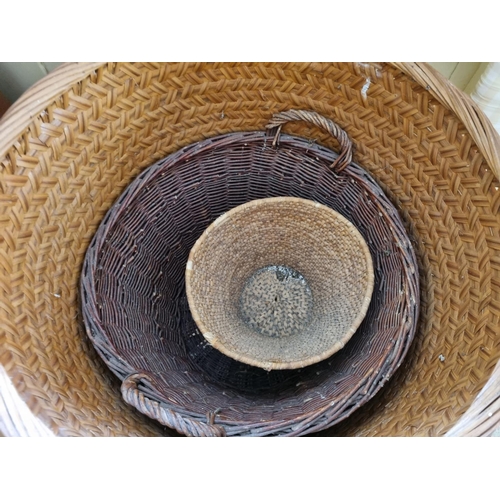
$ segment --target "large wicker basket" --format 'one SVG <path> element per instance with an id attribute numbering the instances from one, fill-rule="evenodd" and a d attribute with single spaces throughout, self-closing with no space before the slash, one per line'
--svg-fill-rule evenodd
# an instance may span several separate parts
<path id="1" fill-rule="evenodd" d="M 277 64 L 184 64 L 112 63 L 65 65 L 40 82 L 12 107 L 0 123 L 0 225 L 1 328 L 0 333 L 0 413 L 4 432 L 13 435 L 166 435 L 174 433 L 131 408 L 122 400 L 119 385 L 86 338 L 79 312 L 79 282 L 84 255 L 101 220 L 120 194 L 143 169 L 188 144 L 229 132 L 262 130 L 273 113 L 293 108 L 310 109 L 331 117 L 345 129 L 355 144 L 355 161 L 366 167 L 398 209 L 416 248 L 421 276 L 421 321 L 406 361 L 382 390 L 364 407 L 323 435 L 489 435 L 500 422 L 500 356 L 499 327 L 500 248 L 499 139 L 491 125 L 473 102 L 424 64 L 285 63 Z M 311 138 L 331 149 L 337 149 L 336 141 L 314 127 L 299 123 L 288 126 L 291 134 Z"/>
<path id="2" fill-rule="evenodd" d="M 122 395 L 127 402 L 154 419 L 187 435 L 292 436 L 310 434 L 337 424 L 369 401 L 383 386 L 401 364 L 415 334 L 419 308 L 418 270 L 415 255 L 399 214 L 374 180 L 359 166 L 351 163 L 352 145 L 344 131 L 329 120 L 311 111 L 291 110 L 273 117 L 272 123 L 306 119 L 338 135 L 343 145 L 339 155 L 304 138 L 279 134 L 273 139 L 265 131 L 225 134 L 188 146 L 150 167 L 132 182 L 106 215 L 87 251 L 82 274 L 82 312 L 89 337 L 108 366 L 122 381 Z M 210 234 L 209 223 L 222 227 L 227 219 L 232 230 L 237 225 L 231 217 L 232 209 L 258 204 L 290 195 L 306 204 L 335 210 L 357 232 L 370 261 L 369 300 L 365 304 L 366 319 L 353 326 L 352 337 L 338 353 L 331 352 L 312 363 L 285 366 L 253 365 L 237 353 L 220 352 L 194 325 L 199 313 L 186 305 L 193 289 L 183 270 L 196 270 L 199 263 L 190 261 L 198 236 Z M 254 240 L 257 252 L 243 264 L 228 262 L 225 243 L 219 237 L 206 259 L 221 255 L 230 277 L 245 272 L 257 261 L 270 264 L 261 247 L 277 246 L 281 264 L 291 264 L 315 283 L 312 293 L 322 311 L 315 311 L 323 326 L 321 331 L 302 330 L 288 339 L 278 339 L 278 347 L 264 343 L 261 335 L 245 331 L 242 351 L 247 357 L 252 348 L 273 356 L 302 353 L 308 338 L 313 341 L 334 334 L 343 314 L 353 317 L 348 295 L 355 291 L 356 262 L 365 252 L 350 255 L 345 262 L 351 285 L 326 286 L 324 275 L 334 273 L 328 262 L 342 255 L 338 245 L 334 256 L 317 258 L 323 242 L 329 249 L 338 234 L 329 222 L 328 236 L 314 231 L 312 220 L 302 235 L 309 243 L 306 248 L 297 241 L 286 243 L 286 236 L 274 226 L 267 244 L 251 224 L 232 233 L 248 251 Z M 201 293 L 209 300 L 221 299 L 213 282 L 209 291 Z M 225 325 L 222 334 L 235 336 L 239 325 Z M 344 309 L 331 316 L 329 309 L 336 301 Z M 225 296 L 221 307 L 228 311 L 231 299 Z M 300 212 L 296 204 L 290 213 L 296 217 Z M 237 260 L 243 249 L 231 251 Z M 269 213 L 262 218 L 277 222 Z M 202 275 L 213 277 L 213 272 L 202 271 Z"/>

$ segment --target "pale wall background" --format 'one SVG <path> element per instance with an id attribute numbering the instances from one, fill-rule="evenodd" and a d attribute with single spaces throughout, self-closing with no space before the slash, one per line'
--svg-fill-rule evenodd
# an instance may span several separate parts
<path id="1" fill-rule="evenodd" d="M 4 95 L 6 99 L 12 103 L 26 90 L 34 83 L 39 80 L 61 64 L 61 62 L 0 62 L 0 92 Z"/>
<path id="2" fill-rule="evenodd" d="M 469 94 L 471 94 L 485 69 L 488 64 L 487 62 L 432 62 L 431 65 L 452 82 L 455 86 Z"/>
<path id="3" fill-rule="evenodd" d="M 34 83 L 53 70 L 61 64 L 60 62 L 0 62 L 0 92 L 12 103 L 26 90 Z M 486 67 L 487 63 L 473 62 L 432 62 L 431 65 L 439 71 L 454 84 L 459 88 L 470 94 L 473 90 L 481 75 Z"/>

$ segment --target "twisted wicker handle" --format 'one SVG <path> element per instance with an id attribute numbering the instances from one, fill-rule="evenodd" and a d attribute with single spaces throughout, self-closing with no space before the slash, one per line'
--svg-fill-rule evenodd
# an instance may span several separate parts
<path id="1" fill-rule="evenodd" d="M 297 110 L 289 110 L 287 111 L 278 113 L 273 116 L 266 128 L 270 129 L 278 127 L 277 133 L 273 142 L 273 147 L 277 143 L 282 126 L 286 123 L 292 121 L 306 121 L 326 130 L 340 143 L 340 152 L 338 157 L 330 167 L 338 172 L 340 172 L 352 162 L 352 153 L 353 145 L 346 132 L 332 121 L 313 111 Z"/>
<path id="2" fill-rule="evenodd" d="M 121 389 L 122 396 L 125 401 L 145 415 L 158 421 L 163 425 L 170 427 L 185 435 L 195 437 L 221 437 L 226 435 L 225 430 L 221 426 L 213 425 L 213 420 L 216 414 L 207 414 L 207 420 L 211 423 L 205 423 L 183 417 L 177 413 L 162 406 L 157 402 L 149 399 L 137 388 L 139 380 L 146 380 L 151 381 L 150 377 L 143 373 L 137 373 L 129 376 L 122 382 Z"/>

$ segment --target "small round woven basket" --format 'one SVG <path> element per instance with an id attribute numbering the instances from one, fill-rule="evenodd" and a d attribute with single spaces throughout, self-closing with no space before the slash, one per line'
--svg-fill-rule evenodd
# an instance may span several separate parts
<path id="1" fill-rule="evenodd" d="M 124 375 L 122 364 L 106 364 L 85 333 L 79 288 L 85 254 L 109 210 L 146 168 L 186 147 L 216 138 L 219 144 L 239 138 L 232 153 L 236 159 L 275 114 L 290 109 L 310 109 L 337 122 L 354 143 L 354 158 L 377 182 L 373 185 L 395 205 L 417 256 L 420 282 L 420 319 L 405 361 L 371 400 L 333 427 L 326 422 L 321 435 L 392 436 L 490 435 L 500 423 L 500 341 L 500 247 L 499 138 L 489 121 L 472 101 L 425 64 L 409 63 L 89 63 L 64 65 L 35 86 L 10 109 L 0 122 L 0 319 L 0 429 L 7 435 L 126 436 L 175 435 L 174 431 L 131 407 L 122 399 L 119 374 Z M 210 396 L 199 392 L 209 377 L 218 381 L 218 393 L 241 394 L 241 390 L 226 389 L 225 370 L 233 374 L 232 383 L 241 379 L 232 362 L 219 363 L 187 318 L 178 353 L 190 352 L 185 361 L 200 367 L 197 397 L 211 405 Z M 251 198 L 288 195 L 311 199 L 311 173 L 298 168 L 292 179 L 262 170 L 250 193 Z M 322 147 L 338 151 L 340 143 L 327 132 L 302 121 L 287 124 L 287 133 L 302 140 L 312 159 Z M 183 236 L 186 253 L 173 244 L 170 259 L 185 259 L 197 238 L 225 209 L 214 202 Z M 172 363 L 165 399 L 171 404 L 186 407 L 183 390 L 172 390 L 183 371 Z M 172 198 L 183 184 L 188 190 L 203 189 L 200 180 L 183 172 L 172 177 Z M 147 379 L 130 379 L 129 386 L 143 389 L 137 397 L 147 405 L 153 390 Z M 247 187 L 245 169 L 232 175 L 230 186 Z M 287 390 L 301 390 L 304 374 L 317 365 L 303 369 Z M 326 158 L 314 183 L 330 179 Z M 178 220 L 187 219 L 192 207 L 179 206 Z M 279 186 L 292 181 L 295 188 L 283 194 Z M 217 414 L 197 416 L 217 425 Z M 355 345 L 358 331 L 337 356 Z M 244 195 L 233 198 L 234 206 L 248 201 Z M 349 404 L 356 408 L 364 389 Z M 305 397 L 298 418 L 309 408 Z M 326 201 L 331 187 L 326 181 L 323 193 Z M 371 186 L 359 168 L 357 178 Z M 277 151 L 283 151 L 287 139 L 284 135 Z M 171 322 L 189 317 L 181 311 Z M 364 363 L 354 360 L 350 364 L 356 370 Z M 261 375 L 245 372 L 242 380 Z M 229 405 L 239 409 L 237 395 Z M 379 266 L 371 249 L 376 274 Z"/>
<path id="2" fill-rule="evenodd" d="M 342 348 L 355 332 L 367 312 L 373 289 L 373 267 L 369 248 L 353 224 L 332 209 L 313 201 L 290 197 L 278 197 L 255 200 L 236 207 L 216 219 L 198 239 L 190 253 L 186 271 L 186 290 L 190 309 L 200 331 L 210 344 L 226 355 L 238 361 L 269 370 L 301 368 L 326 359 Z"/>

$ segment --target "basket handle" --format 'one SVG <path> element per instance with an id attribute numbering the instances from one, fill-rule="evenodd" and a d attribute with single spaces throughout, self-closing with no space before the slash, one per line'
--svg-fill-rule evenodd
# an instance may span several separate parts
<path id="1" fill-rule="evenodd" d="M 146 397 L 138 388 L 139 381 L 144 380 L 152 382 L 150 377 L 144 373 L 136 373 L 129 376 L 122 382 L 121 389 L 122 396 L 126 403 L 134 407 L 142 413 L 158 421 L 163 425 L 170 427 L 183 434 L 188 436 L 199 437 L 221 437 L 226 435 L 225 431 L 223 427 L 212 424 L 216 413 L 209 413 L 207 416 L 208 423 L 198 421 L 183 417 L 179 414 L 162 406 L 157 402 Z"/>
<path id="2" fill-rule="evenodd" d="M 347 134 L 342 128 L 332 121 L 313 111 L 299 110 L 290 110 L 274 114 L 266 128 L 270 129 L 278 127 L 273 143 L 273 147 L 277 145 L 282 126 L 286 123 L 292 121 L 306 121 L 326 130 L 340 143 L 340 152 L 338 157 L 331 166 L 332 169 L 339 173 L 343 170 L 351 163 L 353 146 L 352 142 Z"/>

